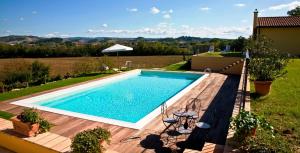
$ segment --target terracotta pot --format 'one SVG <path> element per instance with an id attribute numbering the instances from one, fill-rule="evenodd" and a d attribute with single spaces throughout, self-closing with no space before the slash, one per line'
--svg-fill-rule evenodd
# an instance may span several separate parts
<path id="1" fill-rule="evenodd" d="M 260 94 L 260 95 L 264 96 L 268 94 L 271 88 L 271 85 L 272 81 L 254 81 L 254 84 L 256 93 Z"/>
<path id="2" fill-rule="evenodd" d="M 102 145 L 104 149 L 108 148 L 109 144 L 105 141 L 101 139 L 99 139 L 99 144 L 101 147 Z"/>
<path id="3" fill-rule="evenodd" d="M 251 129 L 250 137 L 251 136 L 256 136 L 256 132 L 257 128 L 255 128 Z"/>
<path id="4" fill-rule="evenodd" d="M 30 137 L 34 136 L 38 133 L 39 129 L 39 124 L 37 123 L 33 124 L 27 123 L 25 123 L 18 119 L 17 116 L 10 118 L 10 120 L 11 120 L 13 124 L 14 130 L 15 131 L 20 134 Z"/>

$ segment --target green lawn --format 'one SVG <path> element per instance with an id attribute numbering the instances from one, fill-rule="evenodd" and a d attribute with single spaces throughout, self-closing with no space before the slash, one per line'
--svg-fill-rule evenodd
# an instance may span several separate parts
<path id="1" fill-rule="evenodd" d="M 226 53 L 218 52 L 214 52 L 210 53 L 208 52 L 204 52 L 206 53 L 202 53 L 198 56 L 209 57 L 240 57 L 244 56 L 242 54 L 242 52 L 224 52 Z"/>
<path id="2" fill-rule="evenodd" d="M 7 112 L 1 111 L 0 112 L 0 118 L 7 119 L 9 119 L 15 115 L 12 114 Z"/>
<path id="3" fill-rule="evenodd" d="M 21 97 L 23 96 L 32 94 L 48 90 L 61 87 L 78 83 L 94 79 L 103 77 L 112 74 L 110 73 L 104 73 L 106 74 L 101 74 L 90 76 L 79 77 L 75 78 L 71 78 L 54 82 L 48 83 L 43 85 L 30 87 L 22 89 L 17 91 L 13 91 L 2 93 L 0 95 L 0 102 L 6 100 Z"/>
<path id="4" fill-rule="evenodd" d="M 251 109 L 256 113 L 265 117 L 274 127 L 276 133 L 274 139 L 268 134 L 261 131 L 258 132 L 257 138 L 259 143 L 267 145 L 274 149 L 280 149 L 276 152 L 296 152 L 296 150 L 300 151 L 300 59 L 295 59 L 290 62 L 287 68 L 288 73 L 285 77 L 275 80 L 272 84 L 272 88 L 271 92 L 268 96 L 262 97 L 257 97 L 254 93 L 254 88 L 252 83 L 251 86 Z"/>
<path id="5" fill-rule="evenodd" d="M 177 63 L 169 65 L 170 66 L 164 67 L 165 70 L 170 71 L 183 71 L 190 70 L 190 65 L 189 67 L 188 62 L 184 61 Z"/>

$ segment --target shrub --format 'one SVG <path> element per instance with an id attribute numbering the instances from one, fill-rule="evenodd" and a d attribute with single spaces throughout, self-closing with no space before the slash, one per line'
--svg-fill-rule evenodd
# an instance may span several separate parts
<path id="1" fill-rule="evenodd" d="M 73 138 L 71 148 L 72 148 L 72 152 L 77 153 L 97 153 L 101 152 L 101 149 L 99 145 L 99 141 L 97 137 L 92 133 L 88 131 L 84 131 L 79 133 Z"/>
<path id="2" fill-rule="evenodd" d="M 23 88 L 28 87 L 28 82 L 16 82 L 12 84 L 14 88 Z"/>
<path id="3" fill-rule="evenodd" d="M 246 137 L 251 136 L 252 133 L 253 135 L 253 130 L 255 130 L 259 127 L 263 128 L 263 129 L 271 131 L 272 136 L 273 134 L 273 127 L 263 118 L 258 116 L 258 115 L 251 113 L 248 111 L 246 111 L 242 110 L 236 117 L 231 119 L 231 123 L 230 128 L 234 129 L 235 131 L 235 138 L 239 140 L 245 140 Z"/>
<path id="4" fill-rule="evenodd" d="M 39 132 L 41 133 L 48 132 L 52 126 L 47 120 L 40 118 L 39 123 Z"/>
<path id="5" fill-rule="evenodd" d="M 45 83 L 47 79 L 49 76 L 49 66 L 47 66 L 44 64 L 40 62 L 36 61 L 34 61 L 31 66 L 32 66 L 32 81 L 38 83 Z"/>
<path id="6" fill-rule="evenodd" d="M 283 59 L 280 57 L 268 57 L 266 58 L 252 58 L 250 61 L 249 66 L 249 70 L 251 77 L 253 80 L 264 81 L 272 81 L 279 77 L 280 77 L 287 73 L 287 71 L 283 69 L 287 66 L 288 61 L 287 59 Z"/>
<path id="7" fill-rule="evenodd" d="M 4 87 L 5 89 L 5 84 L 2 82 L 0 82 L 0 93 L 5 91 L 5 90 Z"/>
<path id="8" fill-rule="evenodd" d="M 73 76 L 68 72 L 64 75 L 64 79 L 68 79 L 69 78 Z"/>
<path id="9" fill-rule="evenodd" d="M 32 124 L 38 123 L 40 119 L 39 114 L 35 109 L 31 108 L 28 108 L 24 109 L 22 113 L 16 117 L 19 119 L 23 122 L 26 123 L 28 122 Z"/>
<path id="10" fill-rule="evenodd" d="M 55 81 L 62 80 L 61 74 L 60 76 L 59 74 L 50 78 L 50 81 Z"/>
<path id="11" fill-rule="evenodd" d="M 4 81 L 5 84 L 13 84 L 17 82 L 29 82 L 31 77 L 31 73 L 27 71 L 14 71 L 16 72 L 11 72 L 7 73 L 6 77 Z"/>
<path id="12" fill-rule="evenodd" d="M 76 153 L 98 153 L 102 153 L 105 149 L 101 144 L 98 143 L 102 141 L 110 142 L 111 133 L 107 130 L 99 127 L 96 128 L 91 130 L 87 130 L 79 133 L 73 138 L 71 147 L 73 152 Z"/>
<path id="13" fill-rule="evenodd" d="M 249 65 L 249 72 L 253 80 L 264 81 L 272 81 L 279 77 L 284 76 L 282 75 L 286 74 L 285 68 L 287 65 L 289 61 L 288 55 L 283 53 L 281 53 L 275 49 L 271 48 L 272 44 L 270 40 L 265 37 L 260 37 L 256 39 L 258 40 L 249 40 L 248 44 L 248 48 L 251 54 L 251 57 Z"/>
<path id="14" fill-rule="evenodd" d="M 96 128 L 90 131 L 93 133 L 94 133 L 99 140 L 107 141 L 109 144 L 110 140 L 111 134 L 108 130 L 98 127 L 99 128 Z"/>
<path id="15" fill-rule="evenodd" d="M 49 131 L 52 126 L 48 121 L 40 117 L 40 116 L 36 109 L 32 108 L 25 108 L 21 114 L 16 117 L 22 121 L 22 122 L 27 123 L 29 122 L 31 124 L 39 123 L 39 133 L 43 133 Z"/>
<path id="16" fill-rule="evenodd" d="M 14 87 L 13 83 L 14 84 L 17 82 L 23 83 L 24 82 L 30 82 L 31 78 L 31 68 L 30 63 L 29 63 L 25 61 L 19 61 L 21 62 L 10 63 L 12 64 L 5 65 L 3 70 L 3 74 L 5 74 L 3 77 L 3 83 L 12 87 L 13 89 Z"/>

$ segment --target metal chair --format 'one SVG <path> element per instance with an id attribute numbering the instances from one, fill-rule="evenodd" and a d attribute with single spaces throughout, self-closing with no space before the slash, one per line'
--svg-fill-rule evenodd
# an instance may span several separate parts
<path id="1" fill-rule="evenodd" d="M 166 127 L 170 127 L 169 126 L 174 124 L 178 122 L 178 118 L 173 117 L 175 116 L 170 117 L 167 111 L 167 106 L 164 102 L 161 106 L 161 114 L 163 123 Z"/>
<path id="2" fill-rule="evenodd" d="M 187 112 L 191 112 L 195 114 L 196 115 L 194 115 L 189 118 L 193 119 L 197 119 L 199 118 L 202 107 L 202 104 L 200 99 L 196 98 L 194 98 L 188 106 L 187 110 L 189 111 Z"/>
<path id="3" fill-rule="evenodd" d="M 196 127 L 200 128 L 201 129 L 209 129 L 216 125 L 215 123 L 216 121 L 216 113 L 217 113 L 216 109 L 214 109 L 208 112 L 208 116 L 206 120 L 208 121 L 202 121 L 195 123 Z"/>
<path id="4" fill-rule="evenodd" d="M 161 106 L 161 113 L 163 124 L 164 124 L 166 128 L 165 129 L 162 133 L 166 133 L 167 135 L 167 140 L 166 144 L 170 143 L 169 142 L 170 137 L 171 138 L 175 138 L 176 140 L 174 141 L 177 141 L 177 130 L 178 126 L 176 124 L 180 123 L 179 122 L 179 118 L 175 117 L 174 115 L 170 116 L 169 115 L 167 111 L 167 106 L 164 102 Z M 170 127 L 173 127 L 173 129 L 170 129 Z"/>

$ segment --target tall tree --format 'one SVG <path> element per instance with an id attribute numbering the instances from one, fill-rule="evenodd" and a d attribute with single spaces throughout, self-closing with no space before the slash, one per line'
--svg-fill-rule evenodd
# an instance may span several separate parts
<path id="1" fill-rule="evenodd" d="M 290 16 L 300 16 L 300 6 L 297 6 L 296 8 L 289 11 L 286 13 Z"/>
<path id="2" fill-rule="evenodd" d="M 246 38 L 245 38 L 241 36 L 231 42 L 231 44 L 230 44 L 232 49 L 235 51 L 243 51 L 244 47 L 245 49 L 246 42 Z"/>

